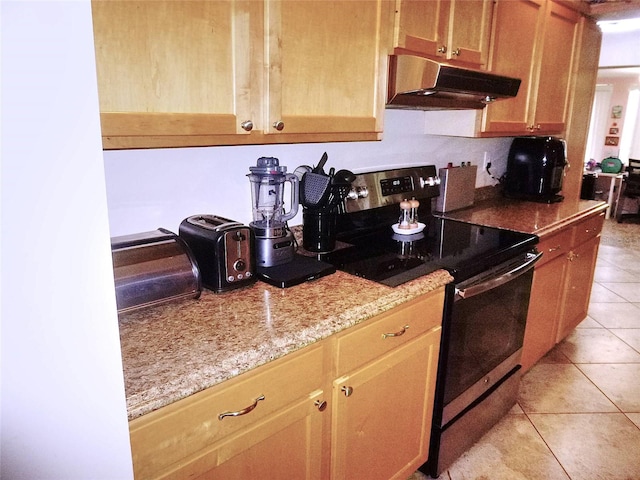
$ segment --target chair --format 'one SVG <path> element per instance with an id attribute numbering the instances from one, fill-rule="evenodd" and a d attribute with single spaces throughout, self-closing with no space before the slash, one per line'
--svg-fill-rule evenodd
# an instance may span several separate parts
<path id="1" fill-rule="evenodd" d="M 619 201 L 617 208 L 620 213 L 617 214 L 617 219 L 618 223 L 622 223 L 626 218 L 633 218 L 640 219 L 640 205 L 635 205 L 635 213 L 623 213 L 626 199 L 640 200 L 640 160 L 630 158 L 627 170 L 628 175 L 624 179 Z"/>

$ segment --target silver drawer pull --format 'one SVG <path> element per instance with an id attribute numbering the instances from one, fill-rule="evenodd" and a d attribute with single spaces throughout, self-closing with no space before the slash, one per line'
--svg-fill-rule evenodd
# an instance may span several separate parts
<path id="1" fill-rule="evenodd" d="M 218 419 L 221 420 L 226 417 L 230 416 L 234 417 L 244 415 L 249 413 L 256 408 L 258 402 L 265 399 L 265 395 L 260 395 L 254 402 L 253 404 L 241 410 L 234 412 L 225 412 L 218 415 Z"/>
<path id="2" fill-rule="evenodd" d="M 405 325 L 400 331 L 393 333 L 383 333 L 382 335 L 382 339 L 385 339 L 389 337 L 398 337 L 404 335 L 409 327 L 409 325 Z"/>

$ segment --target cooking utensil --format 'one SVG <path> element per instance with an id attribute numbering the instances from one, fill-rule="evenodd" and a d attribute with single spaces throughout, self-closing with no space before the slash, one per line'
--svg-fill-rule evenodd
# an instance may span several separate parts
<path id="1" fill-rule="evenodd" d="M 303 175 L 300 187 L 300 203 L 305 207 L 316 207 L 325 204 L 330 191 L 330 184 L 331 178 L 328 176 L 323 174 L 311 172 L 308 172 Z"/>
<path id="2" fill-rule="evenodd" d="M 325 175 L 324 170 L 324 166 L 328 160 L 328 156 L 326 152 L 324 152 L 318 165 L 313 169 L 313 173 Z"/>

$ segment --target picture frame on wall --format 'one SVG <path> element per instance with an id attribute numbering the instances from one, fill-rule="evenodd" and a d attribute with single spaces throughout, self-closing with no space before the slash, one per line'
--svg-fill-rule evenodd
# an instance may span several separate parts
<path id="1" fill-rule="evenodd" d="M 623 107 L 620 105 L 616 105 L 612 107 L 612 112 L 611 117 L 614 118 L 621 118 L 622 116 Z"/>
<path id="2" fill-rule="evenodd" d="M 620 137 L 614 136 L 606 136 L 605 141 L 605 146 L 618 146 L 619 138 Z"/>

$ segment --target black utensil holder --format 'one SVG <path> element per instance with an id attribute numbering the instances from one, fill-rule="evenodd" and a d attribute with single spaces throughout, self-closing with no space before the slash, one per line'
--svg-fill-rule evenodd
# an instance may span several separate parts
<path id="1" fill-rule="evenodd" d="M 335 208 L 329 209 L 309 209 L 305 208 L 303 211 L 303 246 L 305 250 L 312 252 L 327 252 L 331 251 L 335 248 L 336 238 L 336 229 L 337 211 Z"/>

